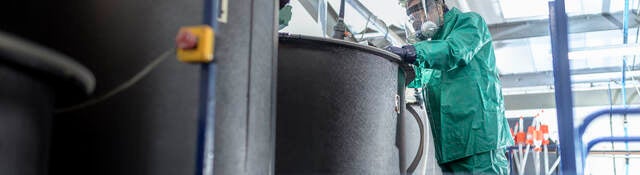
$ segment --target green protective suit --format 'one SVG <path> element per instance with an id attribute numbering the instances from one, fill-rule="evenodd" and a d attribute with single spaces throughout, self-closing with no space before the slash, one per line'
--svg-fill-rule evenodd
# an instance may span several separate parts
<path id="1" fill-rule="evenodd" d="M 288 24 L 292 17 L 292 7 L 291 5 L 287 5 L 285 6 L 279 10 L 279 30 L 280 30 L 288 26 Z"/>
<path id="2" fill-rule="evenodd" d="M 494 160 L 500 161 L 489 165 L 509 165 L 504 158 L 504 152 L 496 151 L 513 144 L 506 118 L 504 116 L 504 107 L 501 86 L 495 60 L 494 51 L 489 30 L 482 17 L 475 13 L 464 13 L 453 7 L 444 16 L 444 24 L 431 40 L 419 42 L 415 44 L 417 59 L 415 63 L 416 69 L 416 79 L 408 86 L 414 88 L 423 88 L 425 102 L 428 106 L 429 118 L 436 148 L 436 158 L 446 172 L 447 166 L 459 162 L 470 164 L 468 160 L 475 162 L 483 160 L 490 162 Z M 502 157 L 493 160 L 487 153 Z M 469 167 L 466 169 L 477 170 L 482 170 L 482 168 Z M 499 174 L 501 171 L 495 171 L 488 174 Z"/>

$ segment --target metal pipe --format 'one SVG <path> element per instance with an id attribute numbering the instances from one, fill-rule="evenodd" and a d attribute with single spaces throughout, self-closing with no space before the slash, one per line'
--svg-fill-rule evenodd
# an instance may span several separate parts
<path id="1" fill-rule="evenodd" d="M 527 144 L 526 149 L 524 151 L 524 156 L 521 162 L 522 162 L 521 167 L 522 168 L 520 173 L 522 173 L 519 175 L 524 175 L 525 170 L 528 157 L 530 148 L 530 145 Z"/>
<path id="2" fill-rule="evenodd" d="M 513 158 L 514 162 L 515 162 L 517 171 L 520 172 L 522 168 L 521 167 L 520 163 L 520 159 L 518 155 L 517 150 L 512 150 L 512 153 L 511 158 Z"/>
<path id="3" fill-rule="evenodd" d="M 327 28 L 326 30 L 327 24 L 327 18 L 328 4 L 327 0 L 319 0 L 318 3 L 318 18 L 320 19 L 316 20 L 320 23 L 321 26 L 322 36 L 325 37 L 327 36 Z"/>
<path id="4" fill-rule="evenodd" d="M 370 19 L 373 25 L 376 29 L 377 30 L 382 33 L 385 33 L 386 39 L 390 41 L 393 45 L 398 46 L 406 45 L 407 44 L 404 39 L 398 36 L 395 32 L 389 31 L 389 29 L 383 21 L 379 19 L 370 11 L 358 0 L 345 0 L 355 9 L 360 13 L 360 15 L 366 18 L 371 17 Z"/>
<path id="5" fill-rule="evenodd" d="M 340 3 L 340 7 L 339 16 L 338 14 L 339 19 L 344 19 L 345 7 L 345 0 L 341 0 Z"/>
<path id="6" fill-rule="evenodd" d="M 571 87 L 570 68 L 570 63 L 568 57 L 568 28 L 567 15 L 565 11 L 565 5 L 564 0 L 556 0 L 549 3 L 550 34 L 552 47 L 554 80 L 555 90 L 555 98 L 557 113 L 557 118 L 559 129 L 559 138 L 562 142 L 559 149 L 561 157 L 565 157 L 560 165 L 561 172 L 567 175 L 583 174 L 581 150 L 581 140 L 575 137 L 575 132 L 573 118 L 573 103 Z"/>
<path id="7" fill-rule="evenodd" d="M 584 134 L 585 131 L 587 126 L 595 119 L 605 115 L 606 114 L 640 114 L 640 108 L 615 108 L 611 109 L 605 109 L 594 112 L 589 115 L 585 118 L 583 122 L 578 128 L 578 136 L 580 136 L 575 138 L 577 139 L 581 139 Z"/>
<path id="8" fill-rule="evenodd" d="M 534 166 L 535 170 L 534 171 L 536 175 L 540 175 L 540 152 L 536 151 L 533 155 L 534 155 Z"/>
<path id="9" fill-rule="evenodd" d="M 549 170 L 548 159 L 549 155 L 548 150 L 548 146 L 546 145 L 543 146 L 544 156 L 544 169 L 545 175 L 549 175 Z"/>
<path id="10" fill-rule="evenodd" d="M 624 10 L 623 15 L 623 44 L 627 45 L 628 41 L 628 31 L 629 25 L 628 27 L 629 17 L 629 0 L 625 0 Z M 622 90 L 621 88 L 622 101 L 623 107 L 627 108 L 626 99 L 626 67 L 627 65 L 626 60 L 626 56 L 623 57 L 622 78 L 621 76 L 622 82 Z M 623 126 L 624 128 L 624 136 L 628 138 L 628 121 L 626 113 L 624 116 Z M 625 174 L 628 175 L 629 173 L 629 159 L 625 157 Z M 629 147 L 628 142 L 625 141 L 625 149 L 628 153 Z"/>
<path id="11" fill-rule="evenodd" d="M 630 142 L 628 141 L 635 142 L 640 142 L 640 137 L 599 137 L 601 138 L 597 138 L 590 141 L 587 145 L 584 153 L 583 156 L 586 156 L 591 149 L 597 144 L 603 142 Z"/>
<path id="12" fill-rule="evenodd" d="M 561 161 L 561 157 L 558 157 L 551 168 L 550 168 L 549 172 L 546 173 L 550 175 L 551 173 L 552 175 L 553 170 L 554 172 L 555 170 Z"/>
<path id="13" fill-rule="evenodd" d="M 613 104 L 611 88 L 611 82 L 609 82 L 608 87 L 608 97 L 610 105 L 610 110 L 614 109 L 613 108 Z M 613 119 L 611 112 L 609 116 L 610 132 L 610 136 L 613 137 L 613 124 L 612 117 Z M 615 158 L 612 158 L 613 167 L 614 175 L 618 174 L 617 173 L 616 163 Z M 612 151 L 616 150 L 615 149 L 615 147 L 614 142 L 611 142 Z"/>
<path id="14" fill-rule="evenodd" d="M 200 97 L 199 102 L 198 121 L 197 154 L 195 175 L 214 175 L 214 158 L 215 124 L 215 105 L 216 101 L 215 98 L 216 72 L 217 70 L 216 63 L 212 62 L 212 63 L 201 64 Z M 204 14 L 203 23 L 211 26 L 217 32 L 217 17 L 219 13 L 219 0 L 204 0 Z"/>
<path id="15" fill-rule="evenodd" d="M 344 23 L 344 18 L 345 4 L 345 0 L 341 0 L 340 3 L 338 19 L 336 25 L 332 28 L 334 29 L 333 38 L 342 40 L 345 38 L 346 34 L 345 35 L 346 30 L 346 26 Z"/>

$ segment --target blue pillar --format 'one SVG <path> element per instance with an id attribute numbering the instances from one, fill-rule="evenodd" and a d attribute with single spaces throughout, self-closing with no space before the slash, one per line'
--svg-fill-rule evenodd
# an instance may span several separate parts
<path id="1" fill-rule="evenodd" d="M 579 175 L 583 174 L 582 169 L 582 153 L 581 138 L 576 138 L 577 134 L 574 126 L 573 113 L 573 106 L 571 85 L 570 72 L 570 62 L 568 58 L 568 24 L 564 0 L 556 0 L 553 2 L 549 2 L 550 35 L 552 47 L 553 61 L 553 67 L 555 91 L 555 97 L 560 145 L 559 149 L 561 157 L 561 161 L 559 166 L 561 174 L 572 175 Z"/>
<path id="2" fill-rule="evenodd" d="M 213 175 L 214 159 L 215 124 L 215 102 L 216 66 L 215 62 L 207 63 L 201 65 L 200 95 L 198 117 L 198 137 L 195 174 L 198 175 Z M 204 19 L 203 23 L 209 25 L 217 32 L 217 17 L 219 13 L 219 0 L 204 0 Z"/>

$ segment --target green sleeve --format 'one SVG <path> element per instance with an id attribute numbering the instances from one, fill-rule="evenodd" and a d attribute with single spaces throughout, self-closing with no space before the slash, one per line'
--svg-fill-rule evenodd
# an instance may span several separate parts
<path id="1" fill-rule="evenodd" d="M 417 55 L 417 62 L 423 64 L 424 68 L 435 69 L 443 71 L 448 71 L 467 65 L 481 48 L 488 43 L 491 37 L 484 21 L 478 14 L 469 14 L 464 16 L 460 16 L 455 22 L 449 35 L 441 40 L 436 40 L 422 41 L 415 44 Z"/>
<path id="2" fill-rule="evenodd" d="M 283 29 L 284 27 L 288 26 L 289 23 L 292 17 L 292 6 L 290 5 L 286 5 L 286 6 L 281 9 L 280 8 L 279 15 L 279 29 Z"/>

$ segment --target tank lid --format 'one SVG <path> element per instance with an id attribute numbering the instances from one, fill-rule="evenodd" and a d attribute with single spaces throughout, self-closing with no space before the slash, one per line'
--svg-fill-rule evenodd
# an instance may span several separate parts
<path id="1" fill-rule="evenodd" d="M 0 61 L 3 64 L 9 64 L 19 70 L 34 74 L 37 77 L 41 77 L 46 82 L 54 87 L 57 93 L 73 93 L 71 95 L 78 95 L 85 96 L 92 93 L 95 87 L 95 78 L 91 71 L 86 68 L 69 57 L 46 47 L 39 45 L 4 32 L 0 30 Z M 68 104 L 70 99 L 62 98 L 56 98 L 58 102 L 63 101 Z"/>
<path id="2" fill-rule="evenodd" d="M 336 44 L 353 48 L 372 53 L 387 59 L 390 61 L 400 63 L 402 59 L 398 56 L 385 50 L 378 48 L 366 45 L 359 44 L 352 42 L 330 38 L 325 38 L 310 36 L 308 36 L 297 34 L 279 33 L 279 41 L 296 40 L 304 40 L 316 42 L 321 42 L 331 44 Z"/>
<path id="3" fill-rule="evenodd" d="M 405 73 L 406 81 L 407 86 L 415 77 L 415 73 L 413 67 L 410 65 L 402 62 L 400 57 L 397 55 L 387 51 L 379 48 L 366 45 L 363 45 L 352 42 L 330 38 L 325 38 L 295 34 L 283 33 L 279 33 L 279 41 L 304 41 L 317 42 L 337 45 L 344 46 L 356 49 L 374 54 L 382 57 L 392 62 L 398 63 L 399 65 Z"/>

